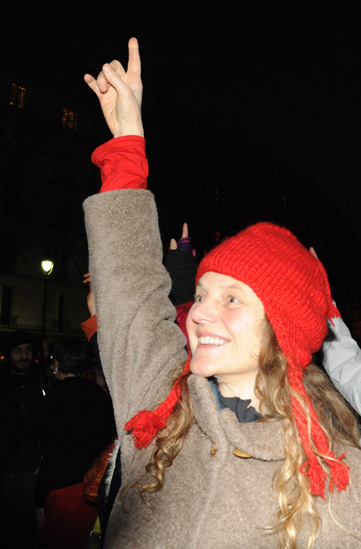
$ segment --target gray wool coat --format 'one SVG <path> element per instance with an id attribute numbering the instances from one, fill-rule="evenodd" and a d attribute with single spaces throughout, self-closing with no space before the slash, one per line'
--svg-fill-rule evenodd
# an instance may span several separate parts
<path id="1" fill-rule="evenodd" d="M 116 500 L 109 521 L 105 543 L 105 549 L 192 549 L 275 548 L 280 546 L 278 537 L 267 530 L 272 524 L 278 506 L 271 480 L 284 459 L 284 441 L 282 420 L 264 421 L 240 424 L 230 409 L 219 411 L 208 380 L 200 376 L 190 375 L 189 384 L 196 421 L 172 467 L 167 470 L 164 487 L 156 494 L 147 494 L 142 501 L 137 489 L 131 489 L 125 500 L 125 510 Z M 159 234 L 157 213 L 152 194 L 147 190 L 124 190 L 107 192 L 90 197 L 84 203 L 89 250 L 89 267 L 96 300 L 100 354 L 113 403 L 122 452 L 122 472 L 124 485 L 142 476 L 153 446 L 137 451 L 131 436 L 124 431 L 124 424 L 141 409 L 150 409 L 167 396 L 173 371 L 182 367 L 186 358 L 184 336 L 175 323 L 175 311 L 169 300 L 170 278 L 162 264 L 162 248 Z M 326 495 L 326 499 L 317 498 L 317 507 L 323 523 L 316 544 L 316 548 L 333 549 L 361 548 L 361 515 L 360 496 L 361 452 L 348 446 L 345 450 L 351 470 L 351 484 L 346 491 Z M 301 529 L 298 539 L 298 547 L 305 548 L 310 530 L 307 522 Z"/>

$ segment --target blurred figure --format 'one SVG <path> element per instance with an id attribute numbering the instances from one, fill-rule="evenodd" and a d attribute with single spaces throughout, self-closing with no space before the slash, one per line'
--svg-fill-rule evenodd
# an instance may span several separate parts
<path id="1" fill-rule="evenodd" d="M 36 471 L 40 464 L 41 450 L 44 422 L 44 405 L 47 383 L 45 377 L 41 373 L 39 365 L 34 362 L 35 348 L 33 335 L 25 331 L 19 330 L 8 335 L 5 342 L 5 363 L 0 366 L 0 428 L 2 440 L 0 447 L 1 489 L 1 517 L 3 521 L 2 531 L 9 546 L 16 548 L 33 547 L 35 542 L 36 520 L 33 494 L 36 476 Z"/>
<path id="2" fill-rule="evenodd" d="M 90 316 L 80 325 L 83 331 L 90 344 L 95 361 L 92 371 L 93 371 L 93 378 L 96 383 L 102 387 L 105 391 L 109 392 L 106 382 L 99 353 L 97 330 L 97 323 L 95 299 L 90 279 L 90 274 L 86 273 L 84 276 L 83 284 L 89 284 L 89 291 L 86 300 Z"/>
<path id="3" fill-rule="evenodd" d="M 39 528 L 39 547 L 54 549 L 64 547 L 77 549 L 83 546 L 94 524 L 98 513 L 97 506 L 86 502 L 84 496 L 84 476 L 96 460 L 115 438 L 115 424 L 110 396 L 94 382 L 80 376 L 88 369 L 90 356 L 88 344 L 82 340 L 74 339 L 55 347 L 52 365 L 56 381 L 48 391 L 45 404 L 46 411 L 44 450 L 36 485 L 35 496 Z"/>

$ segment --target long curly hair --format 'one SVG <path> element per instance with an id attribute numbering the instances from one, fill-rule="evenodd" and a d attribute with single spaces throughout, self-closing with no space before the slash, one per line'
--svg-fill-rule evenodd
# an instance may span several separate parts
<path id="1" fill-rule="evenodd" d="M 320 524 L 314 498 L 311 494 L 309 480 L 299 469 L 308 460 L 301 442 L 292 409 L 291 399 L 295 398 L 304 410 L 310 424 L 311 417 L 306 400 L 289 386 L 287 375 L 288 364 L 284 354 L 279 346 L 271 324 L 266 317 L 263 330 L 258 372 L 256 377 L 255 392 L 260 401 L 260 411 L 267 414 L 261 421 L 272 421 L 275 417 L 284 419 L 285 449 L 285 461 L 274 477 L 274 487 L 278 502 L 278 511 L 273 525 L 265 526 L 268 531 L 278 532 L 280 539 L 280 546 L 292 549 L 296 547 L 298 533 L 305 516 L 312 518 L 313 530 L 309 538 L 308 547 L 313 548 Z M 120 494 L 121 499 L 130 488 L 137 487 L 143 492 L 156 492 L 161 489 L 165 481 L 166 469 L 170 467 L 181 450 L 188 432 L 195 421 L 187 381 L 190 373 L 181 378 L 181 395 L 167 423 L 167 427 L 158 433 L 151 459 L 147 465 L 144 476 L 125 487 Z M 305 370 L 303 378 L 304 386 L 328 440 L 331 451 L 337 443 L 348 444 L 357 447 L 360 437 L 356 416 L 333 386 L 326 374 L 316 364 L 312 363 Z M 328 472 L 328 468 L 319 452 L 315 452 L 323 468 Z M 181 372 L 177 372 L 174 381 L 179 379 Z M 311 446 L 312 441 L 309 433 Z"/>

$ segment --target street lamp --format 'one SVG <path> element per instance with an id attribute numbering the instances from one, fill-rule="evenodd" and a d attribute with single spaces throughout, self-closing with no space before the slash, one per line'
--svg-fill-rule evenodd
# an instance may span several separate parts
<path id="1" fill-rule="evenodd" d="M 47 277 L 50 275 L 53 269 L 54 265 L 53 261 L 52 261 L 48 259 L 41 261 L 41 267 L 44 275 Z"/>
<path id="2" fill-rule="evenodd" d="M 44 286 L 43 301 L 42 324 L 42 328 L 41 332 L 42 340 L 45 336 L 46 314 L 47 292 L 47 285 L 48 279 L 51 274 L 53 270 L 54 264 L 50 259 L 45 259 L 41 261 L 41 267 L 44 277 Z"/>

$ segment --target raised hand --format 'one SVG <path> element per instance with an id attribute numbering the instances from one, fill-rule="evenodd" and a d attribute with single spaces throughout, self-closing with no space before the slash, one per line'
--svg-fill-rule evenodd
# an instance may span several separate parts
<path id="1" fill-rule="evenodd" d="M 137 39 L 133 37 L 129 40 L 128 47 L 128 62 L 127 71 L 125 71 L 121 63 L 117 60 L 104 64 L 101 71 L 96 79 L 92 75 L 88 74 L 84 74 L 84 80 L 97 96 L 99 100 L 104 116 L 110 130 L 115 138 L 126 135 L 137 135 L 144 136 L 144 131 L 141 116 L 142 88 L 141 73 L 141 64 Z"/>
<path id="2" fill-rule="evenodd" d="M 184 223 L 182 227 L 182 233 L 181 240 L 185 238 L 188 238 L 188 227 L 187 223 Z M 178 245 L 176 240 L 173 237 L 170 242 L 170 249 L 177 249 Z"/>
<path id="3" fill-rule="evenodd" d="M 83 284 L 89 284 L 89 292 L 87 296 L 87 304 L 90 315 L 92 316 L 96 314 L 96 310 L 95 299 L 89 273 L 85 273 L 84 276 Z"/>

